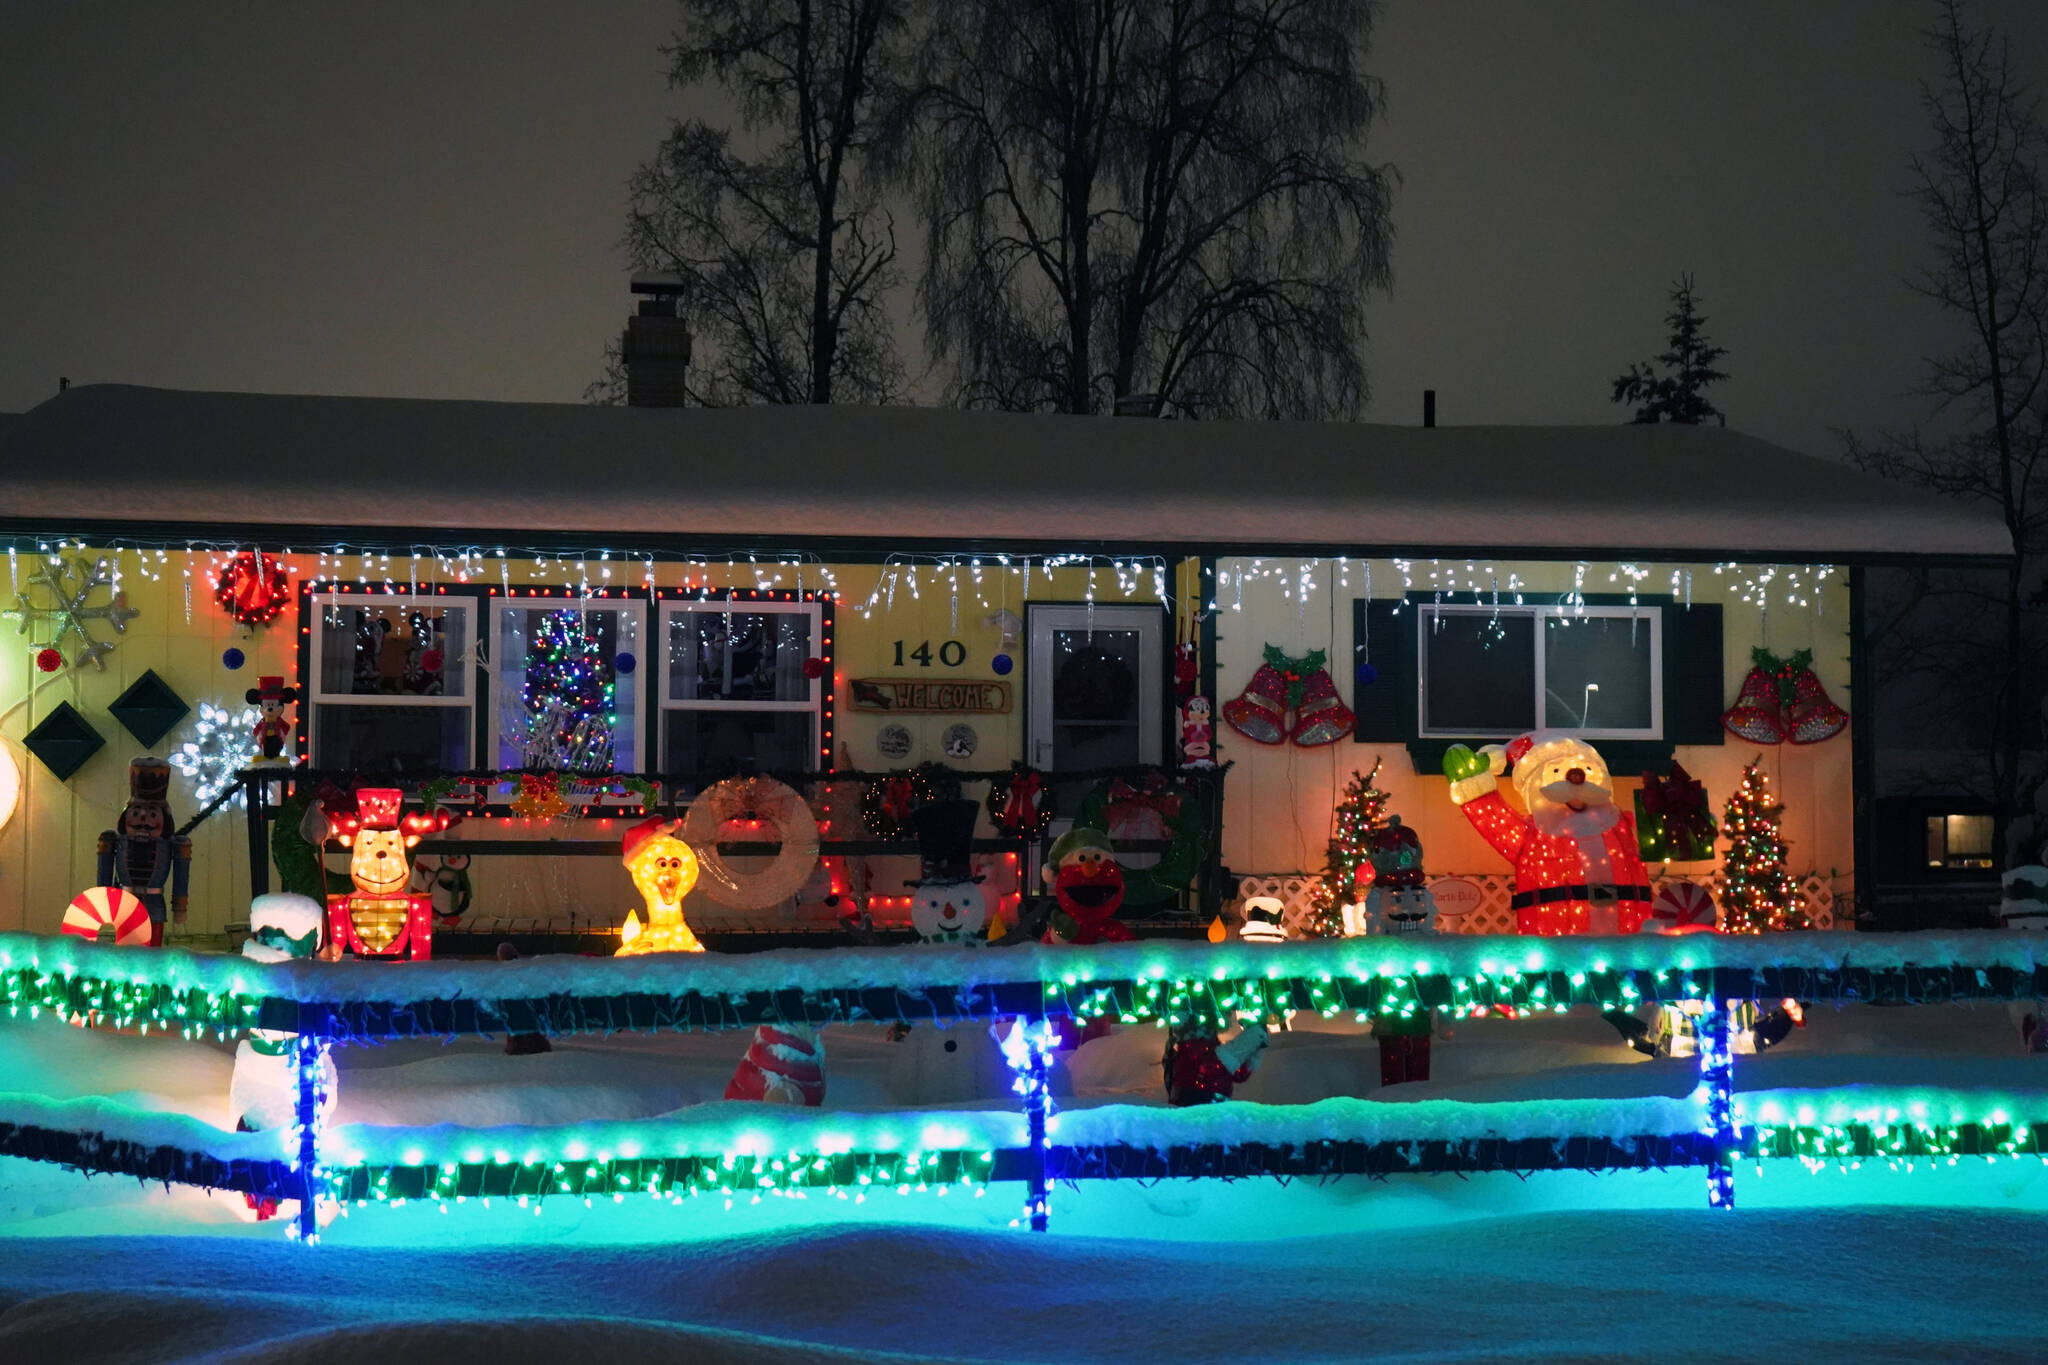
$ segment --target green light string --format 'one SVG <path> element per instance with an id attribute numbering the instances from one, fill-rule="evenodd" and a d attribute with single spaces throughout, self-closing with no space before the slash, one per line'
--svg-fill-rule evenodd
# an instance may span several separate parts
<path id="1" fill-rule="evenodd" d="M 741 1200 L 757 1204 L 765 1197 L 805 1197 L 814 1192 L 860 1204 L 872 1193 L 985 1193 L 995 1153 L 949 1148 L 935 1151 L 734 1153 L 667 1157 L 547 1159 L 362 1164 L 324 1167 L 327 1194 L 346 1206 L 403 1205 L 417 1201 L 442 1205 L 499 1200 L 514 1208 L 538 1208 L 548 1199 L 579 1199 L 588 1207 L 603 1199 L 619 1205 L 631 1198 L 674 1204 L 701 1198 L 721 1198 L 728 1209 Z"/>
<path id="2" fill-rule="evenodd" d="M 219 994 L 195 987 L 129 981 L 41 969 L 31 965 L 0 968 L 0 1001 L 10 1017 L 36 1019 L 47 1013 L 64 1021 L 83 1021 L 103 1026 L 173 1033 L 190 1040 L 211 1036 L 226 1041 L 240 1036 L 254 1025 L 263 1000 L 250 994 Z"/>

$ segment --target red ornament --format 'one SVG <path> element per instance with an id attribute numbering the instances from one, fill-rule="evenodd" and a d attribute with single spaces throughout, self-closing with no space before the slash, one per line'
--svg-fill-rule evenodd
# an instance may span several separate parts
<path id="1" fill-rule="evenodd" d="M 45 647 L 37 652 L 35 659 L 36 665 L 42 672 L 51 673 L 58 671 L 62 667 L 63 659 L 61 654 L 55 647 Z"/>
<path id="2" fill-rule="evenodd" d="M 289 582 L 286 570 L 275 558 L 260 551 L 244 551 L 233 555 L 216 580 L 216 601 L 238 623 L 252 627 L 269 623 L 281 613 L 289 600 Z"/>
<path id="3" fill-rule="evenodd" d="M 818 657 L 807 657 L 801 665 L 804 678 L 815 679 L 822 677 L 826 668 L 825 660 Z"/>
<path id="4" fill-rule="evenodd" d="M 429 649 L 422 652 L 420 659 L 421 669 L 426 673 L 431 674 L 440 673 L 443 669 L 445 661 L 443 651 L 436 649 Z"/>

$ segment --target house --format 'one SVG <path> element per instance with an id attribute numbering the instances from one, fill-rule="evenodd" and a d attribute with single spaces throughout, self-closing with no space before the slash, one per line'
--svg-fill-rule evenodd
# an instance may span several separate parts
<path id="1" fill-rule="evenodd" d="M 1236 890 L 1218 873 L 1311 874 L 1321 867 L 1335 794 L 1377 760 L 1390 807 L 1419 835 L 1430 874 L 1483 878 L 1506 870 L 1448 800 L 1443 752 L 1541 727 L 1580 731 L 1604 750 L 1626 803 L 1641 775 L 1684 765 L 1718 806 L 1759 753 L 1783 801 L 1792 865 L 1846 894 L 1874 859 L 1868 731 L 1857 724 L 1815 744 L 1753 745 L 1723 728 L 1760 650 L 1810 657 L 1811 678 L 1851 715 L 1866 694 L 1857 642 L 1863 573 L 1874 564 L 1996 563 L 2006 539 L 1996 520 L 1722 428 L 1554 428 L 1152 421 L 897 408 L 682 409 L 185 392 L 96 384 L 71 388 L 0 429 L 0 538 L 9 548 L 0 742 L 21 772 L 21 802 L 0 833 L 0 928 L 54 932 L 71 896 L 95 882 L 96 841 L 123 808 L 130 756 L 182 754 L 207 703 L 231 713 L 209 744 L 239 735 L 246 696 L 269 677 L 296 691 L 285 758 L 472 810 L 457 834 L 476 848 L 473 913 L 615 924 L 634 897 L 614 857 L 562 856 L 566 841 L 604 852 L 646 802 L 676 803 L 730 772 L 1041 769 L 1065 810 L 1103 798 L 1103 770 L 1130 769 L 1119 812 L 1172 871 L 1169 900 L 1196 917 Z M 1251 688 L 1270 648 L 1321 698 L 1317 653 L 1343 723 L 1268 745 L 1218 723 L 1220 818 L 1180 822 L 1194 789 L 1137 776 L 1179 764 L 1176 661 L 1219 710 Z M 211 935 L 243 917 L 266 850 L 230 803 L 192 829 L 190 933 Z M 884 919 L 904 919 L 908 846 L 845 856 L 772 905 L 705 904 L 691 918 L 785 925 L 830 913 L 816 903 L 864 876 Z M 998 899 L 1022 890 L 1033 854 L 1001 843 L 983 817 L 981 858 Z M 862 789 L 809 791 L 828 838 L 860 839 Z M 601 778 L 459 784 L 440 775 L 534 767 L 593 772 Z M 237 587 L 266 611 L 282 574 L 273 620 L 235 620 Z M 181 772 L 170 805 L 182 822 L 204 805 Z M 652 795 L 609 773 L 673 778 Z M 603 722 L 572 735 L 562 708 Z M 1704 878 L 1710 860 L 1669 870 Z"/>

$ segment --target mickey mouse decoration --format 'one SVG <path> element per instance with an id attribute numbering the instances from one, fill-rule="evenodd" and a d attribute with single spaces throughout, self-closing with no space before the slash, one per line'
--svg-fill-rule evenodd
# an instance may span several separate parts
<path id="1" fill-rule="evenodd" d="M 298 700 L 298 689 L 285 686 L 281 676 L 264 676 L 259 678 L 259 686 L 248 690 L 245 697 L 249 705 L 260 707 L 261 715 L 252 732 L 260 746 L 262 757 L 266 763 L 280 760 L 285 740 L 293 727 L 293 722 L 285 717 L 284 709 Z"/>

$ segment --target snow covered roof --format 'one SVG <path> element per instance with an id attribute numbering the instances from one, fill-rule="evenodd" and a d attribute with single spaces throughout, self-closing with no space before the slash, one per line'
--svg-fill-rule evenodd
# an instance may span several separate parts
<path id="1" fill-rule="evenodd" d="M 1996 517 L 1728 430 L 1663 426 L 1421 428 L 1341 423 L 1156 421 L 893 407 L 766 407 L 718 410 L 193 392 L 98 384 L 69 388 L 0 431 L 0 518 L 55 530 L 288 527 L 402 531 L 429 527 L 489 542 L 528 532 L 572 533 L 622 545 L 859 542 L 883 549 L 934 544 L 1201 546 L 1243 550 L 1468 551 L 1499 555 L 1855 561 L 1917 556 L 2003 556 L 2010 544 Z"/>

